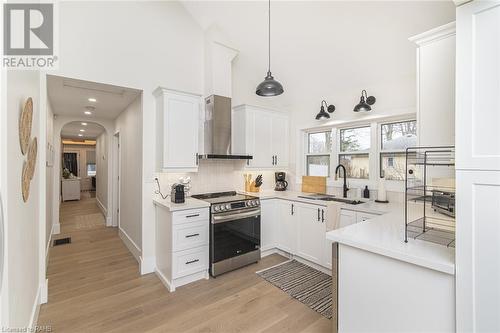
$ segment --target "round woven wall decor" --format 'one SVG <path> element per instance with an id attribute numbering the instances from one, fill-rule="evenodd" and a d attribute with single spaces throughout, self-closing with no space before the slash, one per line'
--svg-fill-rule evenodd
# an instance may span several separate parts
<path id="1" fill-rule="evenodd" d="M 26 202 L 27 202 L 28 198 L 29 198 L 30 186 L 31 179 L 29 178 L 28 171 L 28 163 L 24 162 L 23 166 L 21 183 L 22 189 L 22 193 L 23 201 Z"/>
<path id="2" fill-rule="evenodd" d="M 31 141 L 29 145 L 27 159 L 27 172 L 30 180 L 33 178 L 35 170 L 37 155 L 37 139 L 35 136 Z"/>
<path id="3" fill-rule="evenodd" d="M 19 134 L 21 151 L 24 156 L 28 149 L 29 144 L 31 135 L 32 124 L 33 110 L 33 102 L 30 96 L 25 103 L 24 107 L 21 113 L 19 121 Z"/>

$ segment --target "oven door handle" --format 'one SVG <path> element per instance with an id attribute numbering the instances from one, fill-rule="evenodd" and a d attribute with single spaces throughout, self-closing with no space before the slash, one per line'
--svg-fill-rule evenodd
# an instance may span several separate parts
<path id="1" fill-rule="evenodd" d="M 261 211 L 260 209 L 256 209 L 250 211 L 238 213 L 237 214 L 221 215 L 213 215 L 212 218 L 212 224 L 216 224 L 221 223 L 228 222 L 232 221 L 260 215 Z"/>

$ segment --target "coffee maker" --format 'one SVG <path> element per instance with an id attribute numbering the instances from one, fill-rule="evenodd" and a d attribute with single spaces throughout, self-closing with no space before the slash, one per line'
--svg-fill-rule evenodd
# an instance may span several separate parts
<path id="1" fill-rule="evenodd" d="M 285 191 L 288 185 L 288 183 L 285 179 L 286 177 L 286 173 L 284 172 L 275 172 L 275 179 L 276 183 L 275 187 L 275 191 Z"/>
<path id="2" fill-rule="evenodd" d="M 185 201 L 185 195 L 184 186 L 183 184 L 179 184 L 175 183 L 177 184 L 173 184 L 171 188 L 171 202 L 176 203 L 184 203 Z"/>

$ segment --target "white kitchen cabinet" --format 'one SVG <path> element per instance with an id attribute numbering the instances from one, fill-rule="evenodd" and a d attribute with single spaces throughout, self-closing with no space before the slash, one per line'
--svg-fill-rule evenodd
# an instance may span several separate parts
<path id="1" fill-rule="evenodd" d="M 249 161 L 248 168 L 280 168 L 287 167 L 289 162 L 289 118 L 287 114 L 282 112 L 246 105 L 241 105 L 233 108 L 232 119 L 232 150 L 233 154 L 244 155 L 252 155 L 253 159 Z"/>
<path id="2" fill-rule="evenodd" d="M 295 202 L 283 200 L 277 200 L 277 212 L 278 216 L 277 219 L 278 241 L 278 248 L 293 255 L 296 253 L 297 243 L 297 220 L 296 216 L 297 210 L 297 203 Z"/>
<path id="3" fill-rule="evenodd" d="M 455 139 L 455 21 L 410 38 L 417 46 L 417 135 L 420 146 L 432 146 L 455 145 Z"/>
<path id="4" fill-rule="evenodd" d="M 198 164 L 200 120 L 201 116 L 202 104 L 201 96 L 198 95 L 180 92 L 159 87 L 153 93 L 156 98 L 157 124 L 159 133 L 157 141 L 159 158 L 161 162 L 160 169 L 166 172 L 190 172 L 197 171 Z"/>
<path id="5" fill-rule="evenodd" d="M 298 228 L 297 255 L 307 260 L 320 265 L 324 264 L 325 249 L 326 219 L 326 208 L 319 206 L 300 203 L 295 203 L 296 211 L 295 217 L 297 221 Z"/>
<path id="6" fill-rule="evenodd" d="M 499 226 L 500 214 L 499 202 L 500 192 L 500 133 L 498 129 L 500 122 L 500 107 L 497 101 L 500 88 L 500 3 L 496 1 L 472 1 L 457 7 L 457 73 L 456 120 L 457 135 L 456 142 L 456 204 L 457 208 L 456 223 L 456 331 L 461 332 L 500 332 L 500 320 L 498 315 L 500 294 L 500 262 L 497 257 L 500 250 L 500 230 Z"/>
<path id="7" fill-rule="evenodd" d="M 354 211 L 346 210 L 342 209 L 341 211 L 339 224 L 339 228 L 340 228 L 356 223 L 356 212 Z"/>
<path id="8" fill-rule="evenodd" d="M 278 238 L 277 233 L 277 200 L 271 199 L 266 200 L 260 200 L 261 206 L 261 252 L 266 251 L 277 247 L 277 242 Z"/>
<path id="9" fill-rule="evenodd" d="M 209 208 L 202 208 L 177 211 L 171 211 L 163 206 L 159 205 L 155 205 L 156 209 L 156 273 L 165 286 L 172 292 L 178 287 L 197 280 L 208 278 L 209 258 Z"/>

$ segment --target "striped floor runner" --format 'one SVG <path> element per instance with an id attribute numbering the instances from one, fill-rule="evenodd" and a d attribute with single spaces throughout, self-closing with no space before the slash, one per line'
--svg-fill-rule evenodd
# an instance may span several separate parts
<path id="1" fill-rule="evenodd" d="M 293 297 L 329 319 L 332 319 L 332 278 L 328 275 L 299 262 L 295 260 L 291 260 L 282 264 L 257 272 L 259 276 L 279 288 Z"/>

